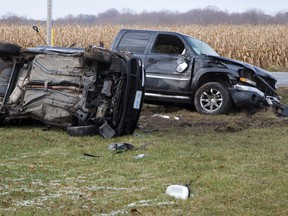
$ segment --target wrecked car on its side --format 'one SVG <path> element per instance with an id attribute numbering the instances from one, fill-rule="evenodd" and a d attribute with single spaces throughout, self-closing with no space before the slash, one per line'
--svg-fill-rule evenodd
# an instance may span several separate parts
<path id="1" fill-rule="evenodd" d="M 10 120 L 21 119 L 32 119 L 39 120 L 48 125 L 54 125 L 66 128 L 69 135 L 89 135 L 100 134 L 107 138 L 127 134 L 131 134 L 135 130 L 140 114 L 143 101 L 145 82 L 145 76 L 141 59 L 132 55 L 116 52 L 112 52 L 99 47 L 77 48 L 72 48 L 41 46 L 23 49 L 19 46 L 15 44 L 1 42 L 0 47 L 0 120 L 2 124 Z"/>
<path id="2" fill-rule="evenodd" d="M 135 54 L 141 58 L 145 66 L 146 73 L 145 102 L 157 104 L 162 103 L 187 103 L 195 106 L 196 110 L 200 113 L 207 114 L 219 114 L 228 113 L 233 106 L 239 107 L 243 106 L 258 107 L 269 106 L 278 107 L 280 101 L 276 91 L 276 78 L 266 71 L 255 66 L 235 60 L 222 57 L 207 44 L 197 39 L 190 36 L 174 32 L 126 29 L 122 29 L 115 38 L 110 50 L 114 51 L 125 50 Z"/>

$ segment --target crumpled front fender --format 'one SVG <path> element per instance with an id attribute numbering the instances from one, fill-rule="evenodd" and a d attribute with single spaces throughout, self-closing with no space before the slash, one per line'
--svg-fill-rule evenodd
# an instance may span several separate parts
<path id="1" fill-rule="evenodd" d="M 267 96 L 263 92 L 258 89 L 254 87 L 243 85 L 236 84 L 230 88 L 229 89 L 230 94 L 236 106 L 252 106 L 269 105 L 273 106 L 280 103 L 279 99 L 275 97 Z"/>

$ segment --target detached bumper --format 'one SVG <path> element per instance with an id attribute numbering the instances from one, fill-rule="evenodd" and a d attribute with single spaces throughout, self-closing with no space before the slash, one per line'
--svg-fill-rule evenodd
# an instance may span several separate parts
<path id="1" fill-rule="evenodd" d="M 277 97 L 267 96 L 266 97 L 265 93 L 254 87 L 236 84 L 232 87 L 234 88 L 230 88 L 230 92 L 233 100 L 237 107 L 238 106 L 251 106 L 268 105 L 272 105 L 270 106 L 276 105 L 280 103 L 279 99 Z"/>

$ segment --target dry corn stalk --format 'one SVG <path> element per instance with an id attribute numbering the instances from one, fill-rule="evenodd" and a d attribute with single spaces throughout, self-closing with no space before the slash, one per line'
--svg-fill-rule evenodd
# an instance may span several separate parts
<path id="1" fill-rule="evenodd" d="M 212 46 L 219 54 L 226 57 L 244 61 L 265 68 L 275 68 L 288 70 L 288 25 L 214 25 L 202 26 L 198 25 L 168 26 L 158 25 L 160 26 L 136 25 L 128 26 L 116 25 L 90 26 L 68 25 L 66 26 L 55 26 L 54 30 L 55 40 L 55 46 L 70 46 L 74 44 L 79 47 L 85 47 L 89 45 L 98 45 L 100 40 L 104 42 L 105 47 L 109 48 L 117 32 L 122 28 L 150 29 L 159 30 L 175 31 L 190 35 L 206 42 Z M 33 30 L 31 26 L 17 25 L 0 25 L 0 41 L 5 41 L 19 44 L 24 47 L 28 47 L 43 44 L 41 39 Z M 45 26 L 39 27 L 41 35 L 46 36 L 46 31 Z"/>

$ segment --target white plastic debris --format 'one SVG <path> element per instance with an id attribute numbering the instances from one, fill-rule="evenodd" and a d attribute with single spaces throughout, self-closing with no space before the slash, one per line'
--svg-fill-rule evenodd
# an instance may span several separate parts
<path id="1" fill-rule="evenodd" d="M 189 195 L 190 195 L 190 191 L 188 187 L 187 186 L 179 185 L 171 185 L 169 186 L 168 186 L 166 190 L 166 194 L 174 197 L 178 199 L 188 199 Z"/>
<path id="2" fill-rule="evenodd" d="M 140 154 L 134 157 L 136 159 L 141 159 L 145 157 L 145 154 Z"/>
<path id="3" fill-rule="evenodd" d="M 180 118 L 176 116 L 175 115 L 174 120 L 177 120 L 177 122 Z"/>
<path id="4" fill-rule="evenodd" d="M 158 117 L 166 119 L 167 119 L 171 118 L 167 115 L 155 114 L 151 117 Z"/>

